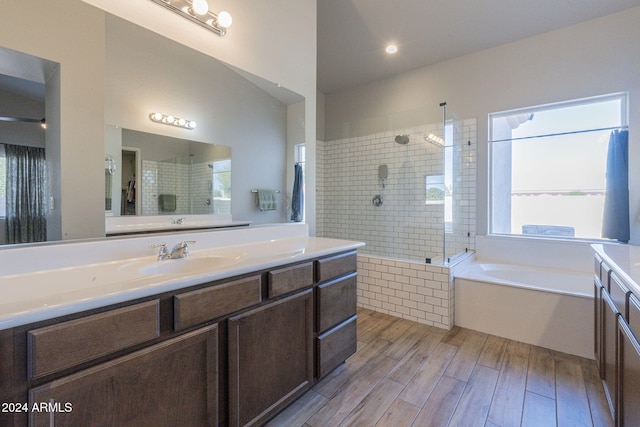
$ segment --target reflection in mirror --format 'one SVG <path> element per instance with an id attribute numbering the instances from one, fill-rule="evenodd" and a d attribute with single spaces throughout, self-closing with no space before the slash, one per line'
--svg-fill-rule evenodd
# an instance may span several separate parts
<path id="1" fill-rule="evenodd" d="M 49 127 L 45 133 L 37 123 L 0 123 L 2 143 L 21 145 L 26 140 L 25 133 L 39 132 L 40 141 L 30 145 L 45 147 L 47 168 L 46 192 L 47 218 L 47 241 L 105 237 L 104 213 L 116 217 L 121 216 L 123 174 L 121 134 L 117 149 L 103 151 L 103 122 L 125 128 L 189 138 L 207 143 L 223 143 L 233 148 L 234 170 L 230 173 L 222 163 L 214 165 L 220 179 L 212 177 L 211 191 L 206 181 L 205 197 L 188 195 L 194 206 L 211 196 L 213 213 L 222 212 L 231 204 L 228 192 L 223 190 L 225 172 L 228 178 L 233 172 L 234 200 L 232 210 L 234 219 L 260 224 L 287 221 L 290 195 L 293 184 L 293 146 L 305 141 L 305 100 L 301 95 L 156 34 L 125 20 L 98 10 L 91 10 L 91 14 L 104 18 L 104 26 L 79 25 L 70 29 L 61 25 L 48 27 L 46 43 L 35 34 L 12 45 L 11 40 L 2 40 L 0 50 L 0 92 L 6 91 L 5 76 L 37 83 L 41 94 L 0 100 L 0 115 L 45 119 Z M 162 111 L 198 121 L 197 129 L 181 130 L 159 125 L 149 120 L 149 112 Z M 259 211 L 252 189 L 268 188 L 280 191 L 279 210 Z M 37 19 L 45 11 L 33 6 L 9 6 L 9 12 L 0 16 L 0 23 L 23 17 L 12 11 L 27 7 Z M 88 13 L 83 2 L 65 3 L 64 10 L 70 15 L 84 16 Z M 69 37 L 92 42 L 87 50 L 67 49 Z M 0 217 L 0 245 L 6 244 L 4 219 Z M 105 180 L 99 171 L 100 156 L 105 152 Z M 111 133 L 123 133 L 120 128 L 106 127 L 106 141 L 112 137 Z M 10 49 L 14 47 L 40 54 L 41 59 Z M 191 154 L 176 153 L 153 161 L 185 157 Z M 176 193 L 176 213 L 181 202 L 187 199 L 185 195 Z M 37 107 L 26 109 L 27 100 L 39 99 Z M 135 207 L 136 219 L 144 214 L 142 204 Z M 109 157 L 118 167 L 109 174 Z M 62 114 L 61 99 L 68 103 L 66 113 Z M 152 194 L 173 194 L 168 189 Z M 56 58 L 59 62 L 52 62 L 43 58 Z M 193 160 L 201 163 L 196 152 Z M 133 149 L 133 145 L 125 142 L 124 146 Z M 140 187 L 139 192 L 144 198 L 144 189 Z M 126 175 L 124 185 L 131 177 Z"/>
<path id="2" fill-rule="evenodd" d="M 109 126 L 106 130 L 105 163 L 105 208 L 107 216 L 142 215 L 146 216 L 167 215 L 188 215 L 231 214 L 231 148 L 223 145 L 204 143 Z"/>
<path id="3" fill-rule="evenodd" d="M 56 226 L 49 224 L 47 204 L 48 198 L 54 195 L 47 186 L 47 176 L 45 154 L 47 146 L 45 135 L 45 99 L 47 80 L 58 67 L 56 63 L 9 49 L 0 46 L 0 149 L 0 244 L 8 244 L 42 242 L 47 240 L 47 225 L 54 231 Z"/>

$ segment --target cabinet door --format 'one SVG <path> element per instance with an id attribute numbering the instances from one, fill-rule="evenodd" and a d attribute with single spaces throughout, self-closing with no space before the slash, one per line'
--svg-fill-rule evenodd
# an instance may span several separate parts
<path id="1" fill-rule="evenodd" d="M 31 412 L 29 426 L 35 426 L 183 426 L 187 425 L 214 426 L 218 424 L 217 410 L 218 398 L 218 331 L 216 324 L 195 331 L 46 384 L 29 392 L 30 407 L 42 408 L 42 412 Z"/>
<path id="2" fill-rule="evenodd" d="M 601 360 L 602 356 L 602 320 L 601 316 L 602 300 L 602 295 L 603 287 L 598 276 L 594 276 L 594 353 L 596 365 L 599 371 L 601 379 L 603 376 Z"/>
<path id="3" fill-rule="evenodd" d="M 229 377 L 229 425 L 234 426 L 258 425 L 265 421 L 277 411 L 304 392 L 311 384 L 313 376 L 313 290 L 309 289 L 228 319 Z"/>
<path id="4" fill-rule="evenodd" d="M 602 309 L 601 313 L 602 317 L 602 346 L 603 350 L 601 359 L 604 388 L 605 393 L 613 419 L 616 420 L 616 373 L 617 351 L 617 321 L 619 313 L 616 307 L 606 291 L 602 292 Z"/>
<path id="5" fill-rule="evenodd" d="M 619 427 L 630 426 L 640 426 L 640 389 L 638 385 L 640 384 L 640 345 L 627 324 L 620 316 L 618 321 L 619 333 L 619 351 L 618 376 L 619 380 L 618 387 L 618 396 L 619 400 L 617 426 Z"/>

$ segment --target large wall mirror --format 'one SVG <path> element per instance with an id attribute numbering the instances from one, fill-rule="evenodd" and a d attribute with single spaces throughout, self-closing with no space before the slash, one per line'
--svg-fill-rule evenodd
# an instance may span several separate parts
<path id="1" fill-rule="evenodd" d="M 46 96 L 40 103 L 47 116 L 46 155 L 49 178 L 44 199 L 47 205 L 47 241 L 104 237 L 105 210 L 112 215 L 122 214 L 122 192 L 129 180 L 121 175 L 125 163 L 121 157 L 137 151 L 135 144 L 127 140 L 128 135 L 137 135 L 138 139 L 152 139 L 153 134 L 170 146 L 188 141 L 197 141 L 197 145 L 186 143 L 190 148 L 179 155 L 156 158 L 150 161 L 182 164 L 191 162 L 220 174 L 218 178 L 208 177 L 201 186 L 201 194 L 186 194 L 182 188 L 158 188 L 147 193 L 153 198 L 147 210 L 141 205 L 126 212 L 141 215 L 165 214 L 181 215 L 182 204 L 198 205 L 207 212 L 227 209 L 235 220 L 251 222 L 255 224 L 287 221 L 290 190 L 287 179 L 294 145 L 304 143 L 304 98 L 296 93 L 243 71 L 81 2 L 72 2 L 64 4 L 64 16 L 103 17 L 104 26 L 77 25 L 73 38 L 92 40 L 92 51 L 74 53 L 74 49 L 52 52 L 51 57 L 60 58 L 59 69 L 47 83 Z M 27 41 L 46 58 L 48 49 L 59 49 L 70 36 L 69 29 L 56 27 L 47 29 L 47 37 L 61 42 L 41 44 L 36 39 Z M 197 121 L 197 128 L 192 130 L 180 129 L 152 122 L 149 118 L 151 112 L 160 112 Z M 260 188 L 274 189 L 279 193 L 278 209 L 267 212 L 259 211 L 254 191 Z M 77 65 L 84 57 L 94 65 L 104 63 L 103 73 L 83 74 L 83 91 L 73 87 L 83 69 Z M 73 184 L 82 182 L 82 203 L 64 203 L 70 193 L 80 198 Z M 104 160 L 96 154 L 98 146 L 105 159 L 105 175 L 86 174 Z M 16 102 L 2 103 L 1 116 L 22 115 L 22 111 L 10 111 Z M 24 63 L 20 72 L 29 80 L 44 72 L 31 69 Z M 90 120 L 102 120 L 104 132 L 100 132 L 93 123 L 87 124 L 86 117 L 94 110 Z M 116 161 L 120 157 L 114 176 L 108 173 L 108 157 Z M 122 137 L 120 149 L 109 148 L 115 133 Z M 48 7 L 45 3 L 33 6 L 31 12 L 45 14 Z M 73 121 L 69 114 L 70 109 L 85 116 L 84 120 Z M 0 80 L 0 95 L 11 92 Z M 96 109 L 96 99 L 103 99 L 104 111 Z M 91 86 L 104 88 L 104 92 L 85 90 Z M 206 157 L 204 151 L 216 151 L 214 157 Z M 0 231 L 0 245 L 8 243 Z M 158 150 L 143 148 L 139 151 L 153 153 Z M 0 75 L 9 73 L 0 65 Z M 140 203 L 146 195 L 142 188 Z M 68 132 L 76 125 L 78 132 Z M 0 18 L 0 24 L 10 17 Z"/>
<path id="2" fill-rule="evenodd" d="M 105 212 L 109 216 L 141 215 L 145 216 L 172 215 L 180 216 L 187 215 L 231 214 L 231 147 L 217 144 L 210 144 L 107 126 L 105 133 Z"/>

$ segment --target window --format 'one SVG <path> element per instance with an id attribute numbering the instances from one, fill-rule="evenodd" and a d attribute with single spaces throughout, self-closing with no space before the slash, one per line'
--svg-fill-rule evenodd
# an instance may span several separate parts
<path id="1" fill-rule="evenodd" d="M 599 97 L 504 112 L 489 115 L 490 195 L 490 234 L 530 235 L 565 238 L 602 239 L 603 210 L 605 198 L 607 155 L 610 137 L 613 131 L 627 128 L 627 102 L 626 93 Z"/>
<path id="2" fill-rule="evenodd" d="M 6 160 L 5 156 L 4 145 L 0 144 L 0 218 L 6 217 Z"/>
<path id="3" fill-rule="evenodd" d="M 231 212 L 230 202 L 231 200 L 231 160 L 229 159 L 212 162 L 212 190 L 214 201 L 214 213 L 218 214 L 221 213 L 223 214 Z"/>

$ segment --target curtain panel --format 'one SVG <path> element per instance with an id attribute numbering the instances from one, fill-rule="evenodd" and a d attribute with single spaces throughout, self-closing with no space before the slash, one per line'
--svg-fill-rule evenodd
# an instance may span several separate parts
<path id="1" fill-rule="evenodd" d="M 7 243 L 25 243 L 46 241 L 46 171 L 45 148 L 13 145 L 6 144 L 5 147 L 6 167 L 6 235 Z"/>
<path id="2" fill-rule="evenodd" d="M 603 213 L 602 237 L 617 240 L 621 242 L 627 243 L 630 237 L 629 202 L 628 171 L 628 130 L 616 130 L 611 133 L 609 141 L 608 150 L 606 172 L 606 189 Z"/>

